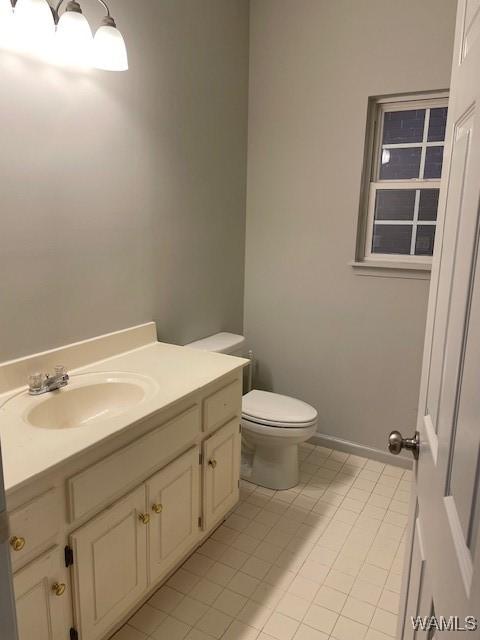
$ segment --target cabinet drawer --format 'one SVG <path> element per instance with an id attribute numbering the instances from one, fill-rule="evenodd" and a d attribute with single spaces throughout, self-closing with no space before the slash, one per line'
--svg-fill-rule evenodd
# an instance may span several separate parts
<path id="1" fill-rule="evenodd" d="M 113 501 L 137 482 L 141 482 L 149 473 L 162 466 L 164 460 L 181 451 L 194 442 L 200 431 L 200 413 L 198 405 L 196 405 L 124 448 L 118 451 L 77 475 L 68 480 L 70 520 L 74 521 Z"/>
<path id="2" fill-rule="evenodd" d="M 236 415 L 240 415 L 241 409 L 241 386 L 239 380 L 235 380 L 210 396 L 204 401 L 204 430 L 211 431 L 221 426 Z"/>
<path id="3" fill-rule="evenodd" d="M 47 548 L 58 533 L 61 519 L 58 491 L 54 488 L 48 491 L 9 513 L 10 529 L 11 536 L 10 541 L 12 563 L 16 565 L 25 558 L 29 558 L 35 553 Z M 16 551 L 14 544 L 16 538 L 17 544 Z"/>

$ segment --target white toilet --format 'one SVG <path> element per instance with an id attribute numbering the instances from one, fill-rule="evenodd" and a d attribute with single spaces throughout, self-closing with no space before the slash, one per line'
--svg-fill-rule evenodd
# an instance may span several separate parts
<path id="1" fill-rule="evenodd" d="M 244 441 L 242 449 L 245 459 L 250 452 L 251 461 L 248 471 L 242 463 L 242 477 L 258 485 L 277 490 L 288 489 L 297 485 L 299 480 L 298 445 L 312 437 L 316 432 L 318 413 L 313 407 L 302 401 L 283 395 L 257 390 L 252 390 L 242 397 L 242 430 Z M 188 347 L 239 356 L 246 356 L 245 337 L 234 334 L 220 333 L 186 345 Z"/>

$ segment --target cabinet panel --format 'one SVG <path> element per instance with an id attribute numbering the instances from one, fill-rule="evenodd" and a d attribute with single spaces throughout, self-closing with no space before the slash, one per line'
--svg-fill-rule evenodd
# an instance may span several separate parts
<path id="1" fill-rule="evenodd" d="M 24 563 L 42 551 L 52 546 L 59 531 L 61 519 L 61 512 L 58 493 L 57 489 L 51 489 L 9 513 L 10 529 L 12 536 L 17 542 L 17 546 L 11 545 L 11 558 L 14 571 L 20 563 Z"/>
<path id="2" fill-rule="evenodd" d="M 147 483 L 147 501 L 150 511 L 149 542 L 149 559 L 150 579 L 151 583 L 155 583 L 194 546 L 200 535 L 198 526 L 199 508 L 200 471 L 199 460 L 199 448 L 194 448 L 170 464 L 150 479 Z"/>
<path id="3" fill-rule="evenodd" d="M 18 632 L 19 640 L 65 640 L 68 636 L 68 631 L 71 625 L 71 600 L 68 577 L 68 571 L 64 568 L 63 554 L 57 547 L 51 551 L 30 564 L 14 575 L 14 588 L 16 601 Z"/>
<path id="4" fill-rule="evenodd" d="M 145 508 L 145 489 L 143 485 L 136 490 L 73 533 L 71 539 L 74 555 L 74 563 L 73 568 L 75 583 L 76 620 L 82 640 L 93 640 L 103 636 L 142 595 L 147 586 L 147 569 L 146 565 L 147 545 L 147 526 L 139 519 Z"/>
<path id="5" fill-rule="evenodd" d="M 230 422 L 204 442 L 204 527 L 208 529 L 236 504 L 239 498 L 239 488 L 240 454 L 241 438 L 238 418 Z"/>
<path id="6" fill-rule="evenodd" d="M 136 483 L 142 481 L 147 473 L 153 471 L 161 466 L 162 462 L 178 452 L 179 453 L 194 442 L 200 431 L 200 408 L 196 405 L 131 444 L 97 463 L 69 480 L 70 515 L 71 521 L 78 519 L 106 504 Z"/>
<path id="7" fill-rule="evenodd" d="M 241 385 L 239 380 L 234 381 L 205 399 L 204 404 L 204 429 L 207 431 L 212 431 L 224 424 L 236 414 L 240 416 L 241 408 Z"/>

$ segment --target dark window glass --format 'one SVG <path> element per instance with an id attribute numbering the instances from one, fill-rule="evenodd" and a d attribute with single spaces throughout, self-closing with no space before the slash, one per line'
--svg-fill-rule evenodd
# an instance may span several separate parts
<path id="1" fill-rule="evenodd" d="M 435 221 L 437 218 L 439 195 L 439 189 L 422 189 L 420 192 L 418 220 Z"/>
<path id="2" fill-rule="evenodd" d="M 421 154 L 421 147 L 414 147 L 412 148 L 404 148 L 383 150 L 381 162 L 380 175 L 380 179 L 384 180 L 407 179 L 419 177 Z"/>
<path id="3" fill-rule="evenodd" d="M 443 107 L 439 108 L 432 108 L 430 111 L 430 115 L 428 132 L 428 136 L 427 140 L 430 142 L 435 142 L 444 141 L 445 135 L 447 116 L 448 111 L 447 107 Z"/>
<path id="4" fill-rule="evenodd" d="M 374 230 L 372 244 L 372 253 L 393 254 L 410 254 L 412 230 L 412 225 L 396 225 L 374 224 Z"/>
<path id="5" fill-rule="evenodd" d="M 376 220 L 413 220 L 415 200 L 415 190 L 405 189 L 376 190 L 375 217 Z"/>
<path id="6" fill-rule="evenodd" d="M 421 255 L 432 256 L 433 254 L 436 225 L 418 225 L 417 230 L 415 251 L 415 255 Z"/>
<path id="7" fill-rule="evenodd" d="M 383 144 L 392 144 L 421 142 L 423 138 L 425 115 L 425 109 L 419 110 L 408 110 L 387 112 L 384 114 L 383 133 Z"/>
<path id="8" fill-rule="evenodd" d="M 428 147 L 426 150 L 426 154 L 424 174 L 424 178 L 427 179 L 440 178 L 442 169 L 443 159 L 443 154 L 444 146 L 437 146 L 435 147 Z"/>

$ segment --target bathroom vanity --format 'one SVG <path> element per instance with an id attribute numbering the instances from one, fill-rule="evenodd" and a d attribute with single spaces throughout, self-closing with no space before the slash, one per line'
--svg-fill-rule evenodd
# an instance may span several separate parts
<path id="1" fill-rule="evenodd" d="M 11 539 L 10 543 L 20 640 L 102 640 L 110 636 L 143 603 L 215 528 L 237 502 L 239 493 L 241 384 L 242 369 L 248 361 L 239 358 L 158 343 L 153 323 L 0 366 L 0 425 Z M 52 363 L 65 365 L 71 375 L 68 387 L 37 397 L 29 396 L 24 387 L 27 373 L 51 367 Z"/>

